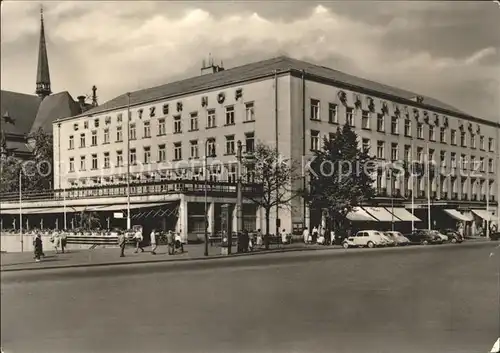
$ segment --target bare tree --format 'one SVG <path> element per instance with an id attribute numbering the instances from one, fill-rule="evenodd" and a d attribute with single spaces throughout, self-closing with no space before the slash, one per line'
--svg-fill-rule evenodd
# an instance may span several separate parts
<path id="1" fill-rule="evenodd" d="M 250 163 L 246 162 L 248 176 L 250 176 L 254 183 L 262 185 L 262 189 L 261 193 L 250 195 L 245 195 L 245 197 L 264 209 L 265 213 L 266 227 L 266 236 L 268 236 L 270 231 L 270 213 L 273 208 L 289 209 L 291 206 L 291 200 L 302 194 L 301 190 L 293 189 L 293 181 L 299 177 L 297 172 L 299 164 L 289 159 L 283 158 L 274 148 L 260 142 L 256 144 Z M 268 248 L 268 243 L 266 240 L 266 248 Z"/>

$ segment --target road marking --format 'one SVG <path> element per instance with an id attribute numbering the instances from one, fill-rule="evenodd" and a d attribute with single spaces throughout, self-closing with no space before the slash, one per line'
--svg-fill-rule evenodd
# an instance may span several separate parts
<path id="1" fill-rule="evenodd" d="M 499 353 L 500 351 L 500 338 L 498 338 L 498 339 L 494 345 L 493 346 L 490 352 L 491 353 Z"/>

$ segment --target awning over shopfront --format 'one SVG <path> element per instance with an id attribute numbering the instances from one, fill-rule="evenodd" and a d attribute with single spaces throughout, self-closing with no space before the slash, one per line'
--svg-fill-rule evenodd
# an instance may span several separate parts
<path id="1" fill-rule="evenodd" d="M 485 210 L 474 209 L 473 208 L 472 213 L 481 218 L 487 221 L 494 221 L 496 217 L 490 213 Z"/>
<path id="2" fill-rule="evenodd" d="M 444 209 L 445 214 L 446 213 L 453 218 L 459 221 L 463 221 L 468 222 L 473 220 L 471 216 L 469 216 L 465 215 L 454 209 Z"/>
<path id="3" fill-rule="evenodd" d="M 100 211 L 98 212 L 107 211 L 126 211 L 127 209 L 127 205 L 125 204 L 119 204 L 115 205 L 97 206 L 91 210 L 94 211 Z M 137 204 L 130 204 L 130 209 L 150 208 L 155 207 L 160 207 L 168 205 L 173 205 L 177 203 L 175 202 L 170 202 L 166 203 L 159 203 Z"/>
<path id="4" fill-rule="evenodd" d="M 64 207 L 49 207 L 47 208 L 24 208 L 21 210 L 22 214 L 53 214 L 64 213 Z M 90 210 L 85 206 L 66 206 L 66 212 L 69 213 L 80 212 Z M 2 209 L 0 212 L 2 214 L 16 215 L 19 214 L 20 209 L 10 209 L 6 210 Z"/>
<path id="5" fill-rule="evenodd" d="M 393 208 L 389 209 L 394 212 L 392 213 L 402 221 L 412 222 L 411 221 L 417 222 L 421 222 L 421 220 L 415 216 L 410 212 L 404 208 L 403 208 L 397 207 L 399 208 Z"/>
<path id="6" fill-rule="evenodd" d="M 347 214 L 347 219 L 348 219 L 352 221 L 370 221 L 377 222 L 377 219 L 376 219 L 368 214 L 365 210 L 360 207 L 354 207 L 352 211 Z"/>
<path id="7" fill-rule="evenodd" d="M 373 217 L 379 221 L 384 222 L 400 222 L 401 220 L 386 209 L 382 207 L 364 207 L 362 208 L 366 211 Z"/>

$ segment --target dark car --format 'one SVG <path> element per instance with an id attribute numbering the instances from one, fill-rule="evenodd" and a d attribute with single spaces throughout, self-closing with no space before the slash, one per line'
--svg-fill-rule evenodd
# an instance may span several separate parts
<path id="1" fill-rule="evenodd" d="M 451 243 L 462 243 L 464 240 L 463 236 L 460 235 L 456 230 L 452 229 L 444 229 L 440 232 L 445 235 L 446 235 Z"/>
<path id="2" fill-rule="evenodd" d="M 490 240 L 495 241 L 496 241 L 500 240 L 500 232 L 494 232 L 490 234 Z"/>
<path id="3" fill-rule="evenodd" d="M 421 244 L 423 245 L 434 244 L 438 244 L 442 243 L 442 239 L 437 235 L 431 234 L 433 233 L 427 230 L 415 230 L 415 231 L 408 235 L 407 236 L 408 239 L 413 243 Z"/>

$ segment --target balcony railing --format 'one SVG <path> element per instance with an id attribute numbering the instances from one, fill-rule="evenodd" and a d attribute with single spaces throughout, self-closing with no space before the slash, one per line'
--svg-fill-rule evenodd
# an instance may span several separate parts
<path id="1" fill-rule="evenodd" d="M 111 185 L 79 188 L 52 190 L 41 192 L 22 192 L 22 200 L 43 201 L 70 199 L 113 197 L 120 197 L 127 196 L 127 186 L 123 184 Z M 203 195 L 205 190 L 205 182 L 197 180 L 167 180 L 145 183 L 132 183 L 130 186 L 130 196 L 142 196 L 164 194 L 177 194 L 181 193 L 188 194 L 199 194 Z M 207 182 L 207 193 L 212 194 L 236 194 L 236 184 L 225 182 Z M 262 193 L 262 186 L 258 184 L 247 184 L 243 183 L 242 188 L 242 194 L 258 194 Z M 0 201 L 12 201 L 14 202 L 19 200 L 19 194 L 18 192 L 0 194 Z"/>

